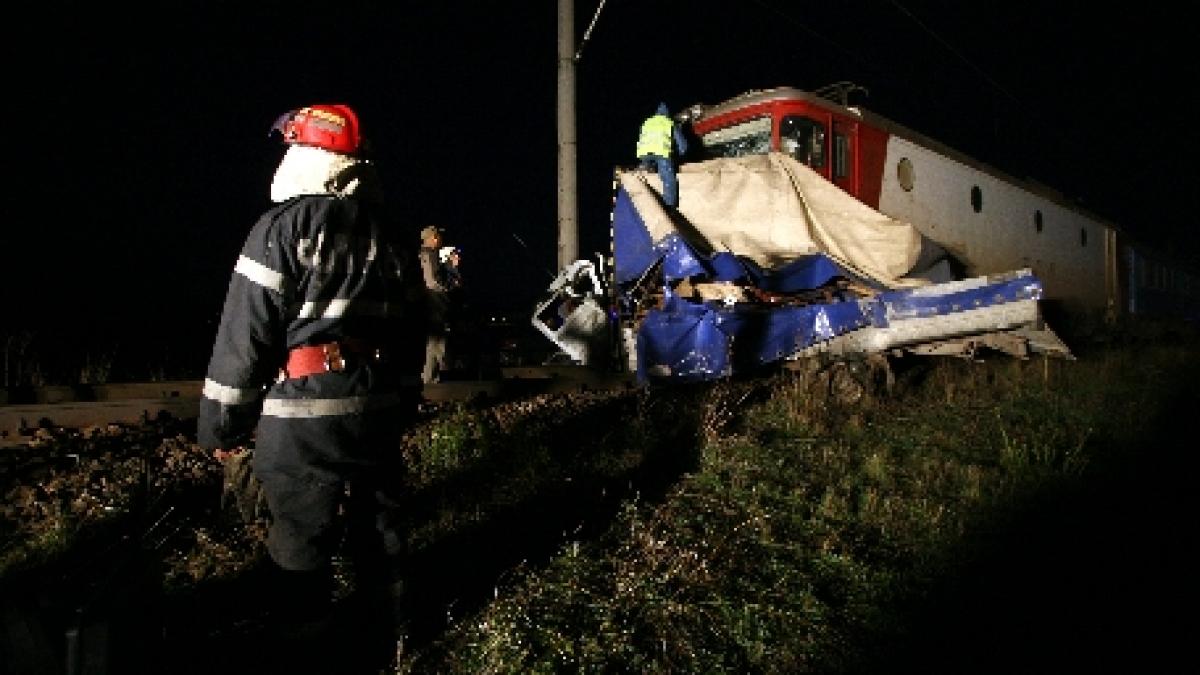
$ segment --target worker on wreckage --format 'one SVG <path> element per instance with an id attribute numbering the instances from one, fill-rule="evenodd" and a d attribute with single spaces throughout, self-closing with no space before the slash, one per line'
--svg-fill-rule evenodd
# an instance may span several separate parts
<path id="1" fill-rule="evenodd" d="M 394 526 L 395 487 L 386 482 L 399 476 L 399 438 L 417 412 L 424 343 L 419 272 L 409 252 L 412 238 L 386 223 L 375 165 L 367 155 L 357 116 L 349 106 L 313 105 L 285 114 L 274 125 L 288 147 L 271 184 L 272 206 L 251 229 L 233 271 L 204 384 L 198 427 L 199 444 L 222 460 L 254 443 L 252 462 L 270 512 L 266 547 L 274 565 L 271 600 L 275 614 L 297 622 L 327 615 L 332 597 L 332 557 L 344 538 L 351 553 L 357 587 L 382 596 L 399 587 L 393 564 L 403 538 Z"/>
<path id="2" fill-rule="evenodd" d="M 669 108 L 665 102 L 660 102 L 653 115 L 643 121 L 636 148 L 636 156 L 643 170 L 655 170 L 662 182 L 662 195 L 665 205 L 674 210 L 679 207 L 678 182 L 676 171 L 676 159 L 687 152 L 688 146 L 687 140 L 680 127 L 670 115 Z"/>

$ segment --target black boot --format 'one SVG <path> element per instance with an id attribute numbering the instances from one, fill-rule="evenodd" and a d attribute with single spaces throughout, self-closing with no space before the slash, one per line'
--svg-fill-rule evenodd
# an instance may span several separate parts
<path id="1" fill-rule="evenodd" d="M 322 624 L 327 621 L 331 613 L 333 588 L 332 571 L 328 566 L 315 570 L 307 571 L 277 570 L 270 595 L 272 623 L 274 627 L 284 633 L 296 632 L 301 634 L 319 630 Z"/>

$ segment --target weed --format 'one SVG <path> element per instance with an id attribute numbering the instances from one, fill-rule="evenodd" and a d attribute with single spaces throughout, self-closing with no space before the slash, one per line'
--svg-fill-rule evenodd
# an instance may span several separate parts
<path id="1" fill-rule="evenodd" d="M 571 543 L 541 567 L 526 567 L 470 620 L 445 635 L 439 647 L 413 659 L 421 668 L 450 672 L 855 672 L 872 669 L 904 650 L 915 629 L 907 610 L 961 566 L 962 557 L 987 549 L 990 532 L 1051 493 L 1088 479 L 1116 446 L 1133 441 L 1162 404 L 1168 372 L 1147 369 L 1145 358 L 1178 360 L 1170 351 L 1135 358 L 1109 353 L 1052 372 L 1043 363 L 941 363 L 932 368 L 925 383 L 893 397 L 847 396 L 832 371 L 820 367 L 782 374 L 769 382 L 770 395 L 761 401 L 730 383 L 709 391 L 698 416 L 699 463 L 658 500 L 628 499 L 611 526 L 589 541 Z M 640 426 L 648 453 L 664 429 Z"/>
<path id="2" fill-rule="evenodd" d="M 489 407 L 453 405 L 419 425 L 405 444 L 411 498 L 405 505 L 410 585 L 420 593 L 413 618 L 433 635 L 407 644 L 394 670 L 417 673 L 702 672 L 770 673 L 957 672 L 980 658 L 1003 658 L 995 672 L 1019 672 L 1031 644 L 1065 651 L 1048 669 L 1065 671 L 1081 653 L 1069 637 L 1086 633 L 1094 616 L 1153 616 L 1134 604 L 1055 615 L 1042 607 L 1065 595 L 1086 610 L 1093 595 L 1111 600 L 1120 586 L 1159 578 L 1176 535 L 1188 455 L 1167 440 L 1195 405 L 1191 387 L 1200 365 L 1186 345 L 1141 346 L 1096 350 L 1074 363 L 931 361 L 901 364 L 893 386 L 875 387 L 872 371 L 812 363 L 765 380 L 536 399 Z M 225 532 L 207 521 L 168 557 L 175 587 L 200 589 L 243 568 L 262 550 L 254 536 Z M 42 535 L 29 550 L 59 551 L 79 532 L 65 506 L 97 514 L 94 501 L 42 499 L 16 488 L 7 493 L 9 508 L 36 508 Z M 92 473 L 79 483 L 90 487 L 101 477 L 121 495 L 132 490 L 133 469 L 117 471 L 97 441 Z M 178 444 L 163 444 L 179 457 L 163 467 L 210 482 Z M 1062 542 L 1091 540 L 1095 546 L 1073 554 Z M 1102 644 L 1108 655 L 1124 632 Z M 141 438 L 123 443 L 134 456 Z"/>

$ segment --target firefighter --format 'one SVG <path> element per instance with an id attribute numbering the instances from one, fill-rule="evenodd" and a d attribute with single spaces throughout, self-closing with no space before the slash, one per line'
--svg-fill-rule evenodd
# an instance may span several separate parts
<path id="1" fill-rule="evenodd" d="M 204 385 L 198 424 L 198 443 L 223 461 L 253 445 L 251 462 L 270 510 L 266 548 L 275 567 L 275 615 L 297 620 L 327 616 L 331 610 L 333 557 L 341 545 L 350 554 L 359 588 L 390 588 L 396 577 L 391 568 L 403 538 L 393 525 L 401 433 L 415 418 L 420 398 L 419 375 L 423 337 L 420 281 L 408 240 L 387 223 L 375 166 L 366 153 L 357 115 L 348 105 L 307 106 L 281 116 L 272 129 L 281 133 L 287 149 L 275 173 L 270 192 L 273 204 L 250 230 L 233 270 Z"/>
<path id="2" fill-rule="evenodd" d="M 655 169 L 663 183 L 663 198 L 666 205 L 672 208 L 678 208 L 678 189 L 674 159 L 675 153 L 681 156 L 687 152 L 687 141 L 678 124 L 671 117 L 666 102 L 659 104 L 654 115 L 646 119 L 642 124 L 636 151 L 637 157 L 644 170 Z"/>

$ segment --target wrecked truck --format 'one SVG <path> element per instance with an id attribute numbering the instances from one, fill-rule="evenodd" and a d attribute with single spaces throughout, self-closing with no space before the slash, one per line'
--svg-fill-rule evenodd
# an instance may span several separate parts
<path id="1" fill-rule="evenodd" d="M 663 204 L 658 176 L 641 168 L 615 171 L 611 255 L 576 261 L 560 272 L 532 313 L 535 328 L 558 346 L 561 362 L 635 372 L 639 382 L 712 380 L 782 365 L 811 356 L 855 357 L 906 353 L 971 357 L 984 348 L 1023 358 L 1036 353 L 1071 358 L 1070 351 L 1044 321 L 1038 308 L 1043 286 L 1029 269 L 966 278 L 952 255 L 912 225 L 877 212 L 790 155 L 772 152 L 683 164 L 678 173 L 680 201 L 677 210 Z"/>

